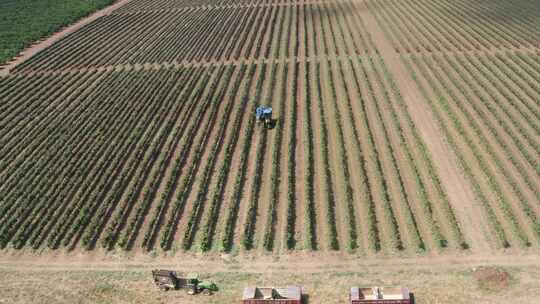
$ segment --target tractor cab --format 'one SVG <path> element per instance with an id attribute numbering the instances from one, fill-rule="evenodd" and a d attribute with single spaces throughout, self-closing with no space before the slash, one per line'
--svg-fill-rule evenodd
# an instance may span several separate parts
<path id="1" fill-rule="evenodd" d="M 272 108 L 268 106 L 259 106 L 256 110 L 256 118 L 259 123 L 263 122 L 266 129 L 271 129 L 272 127 Z"/>

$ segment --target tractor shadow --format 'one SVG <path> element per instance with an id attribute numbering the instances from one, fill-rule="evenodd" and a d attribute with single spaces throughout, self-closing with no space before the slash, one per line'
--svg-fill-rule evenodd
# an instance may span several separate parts
<path id="1" fill-rule="evenodd" d="M 258 123 L 260 125 L 269 130 L 271 130 L 277 127 L 278 123 L 279 123 L 278 120 L 279 119 L 274 119 L 273 117 L 270 121 L 269 125 L 266 127 L 262 121 Z"/>
<path id="2" fill-rule="evenodd" d="M 277 119 L 273 119 L 273 117 L 270 121 L 270 123 L 268 127 L 268 129 L 272 130 L 273 129 L 276 127 L 277 123 Z"/>

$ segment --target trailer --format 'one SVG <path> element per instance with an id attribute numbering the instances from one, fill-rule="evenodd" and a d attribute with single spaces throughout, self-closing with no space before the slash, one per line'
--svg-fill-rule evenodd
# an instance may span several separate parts
<path id="1" fill-rule="evenodd" d="M 407 287 L 372 287 L 366 288 L 352 287 L 350 291 L 350 304 L 410 304 L 412 303 L 409 290 Z"/>
<path id="2" fill-rule="evenodd" d="M 154 282 L 159 289 L 164 291 L 171 290 L 176 290 L 181 289 L 186 290 L 187 294 L 193 295 L 199 293 L 210 295 L 218 290 L 217 286 L 213 282 L 207 281 L 203 281 L 199 280 L 197 275 L 193 274 L 188 275 L 184 277 L 178 274 L 177 272 L 168 270 L 152 270 L 152 274 Z"/>
<path id="3" fill-rule="evenodd" d="M 152 270 L 152 274 L 155 285 L 161 290 L 166 291 L 172 289 L 172 290 L 177 289 L 181 286 L 187 282 L 180 282 L 179 276 L 175 271 L 165 270 Z"/>
<path id="4" fill-rule="evenodd" d="M 301 304 L 302 298 L 301 300 L 302 294 L 300 286 L 289 286 L 284 288 L 270 287 L 247 287 L 244 289 L 242 301 L 243 304 L 273 304 L 271 303 L 280 304 Z"/>

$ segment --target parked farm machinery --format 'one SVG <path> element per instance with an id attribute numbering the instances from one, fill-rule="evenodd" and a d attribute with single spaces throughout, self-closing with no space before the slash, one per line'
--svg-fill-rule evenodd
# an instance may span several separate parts
<path id="1" fill-rule="evenodd" d="M 192 295 L 200 293 L 207 295 L 210 295 L 214 292 L 218 291 L 217 285 L 215 283 L 208 281 L 200 281 L 197 275 L 189 275 L 185 277 L 181 277 L 175 271 L 165 270 L 153 270 L 152 273 L 154 282 L 159 289 L 164 291 L 171 290 L 177 290 L 181 289 L 185 290 L 188 294 Z"/>
<path id="2" fill-rule="evenodd" d="M 365 288 L 351 287 L 349 295 L 349 304 L 410 304 L 414 303 L 413 296 L 407 287 L 369 287 Z M 292 285 L 285 287 L 259 287 L 255 286 L 245 287 L 242 294 L 242 304 L 302 304 L 303 291 L 302 287 Z M 184 278 L 175 271 L 165 270 L 152 270 L 154 282 L 159 289 L 164 291 L 184 289 L 190 295 L 201 294 L 210 295 L 219 290 L 213 282 L 199 280 L 197 275 L 188 275 Z"/>

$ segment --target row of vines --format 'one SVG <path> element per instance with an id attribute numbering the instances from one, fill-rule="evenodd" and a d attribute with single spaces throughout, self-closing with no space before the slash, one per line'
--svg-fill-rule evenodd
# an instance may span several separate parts
<path id="1" fill-rule="evenodd" d="M 540 157 L 540 127 L 539 123 L 540 108 L 538 102 L 540 98 L 539 82 L 540 68 L 537 55 L 527 53 L 506 51 L 498 53 L 475 56 L 470 55 L 404 56 L 403 59 L 430 105 L 432 111 L 451 147 L 455 152 L 463 170 L 488 218 L 494 241 L 501 247 L 517 246 L 524 247 L 538 244 L 540 237 L 540 209 L 538 203 L 540 199 L 540 171 L 538 161 Z"/>
<path id="2" fill-rule="evenodd" d="M 378 56 L 356 59 L 248 65 L 220 65 L 209 67 L 105 70 L 98 72 L 75 72 L 59 75 L 10 76 L 1 79 L 1 85 L 10 88 L 0 93 L 0 152 L 2 156 L 0 164 L 0 246 L 5 247 L 96 248 L 115 249 L 231 251 L 260 249 L 265 251 L 302 249 L 343 250 L 363 252 L 424 251 L 466 247 L 458 224 L 425 148 L 391 77 Z M 275 129 L 266 132 L 254 121 L 252 113 L 261 100 L 275 107 Z M 345 46 L 347 40 L 331 28 L 336 44 Z M 319 33 L 312 32 L 313 38 L 324 44 Z"/>
<path id="3" fill-rule="evenodd" d="M 472 51 L 495 49 L 505 49 L 536 48 L 540 47 L 540 31 L 538 31 L 538 23 L 540 19 L 540 8 L 535 1 L 525 0 L 508 2 L 503 0 L 490 1 L 474 0 L 438 0 L 434 1 L 426 0 L 401 1 L 397 0 L 368 0 L 367 4 L 371 12 L 377 17 L 380 26 L 386 30 L 392 38 L 393 46 L 396 52 L 405 53 L 427 52 Z"/>
<path id="4" fill-rule="evenodd" d="M 233 6 L 249 6 L 272 5 L 285 5 L 310 2 L 316 2 L 319 0 L 171 0 L 132 0 L 115 11 L 115 13 L 134 13 L 144 11 L 152 11 L 175 10 L 187 9 L 195 7 L 204 7 L 209 8 Z"/>
<path id="5" fill-rule="evenodd" d="M 235 8 L 204 9 L 200 8 L 176 11 L 152 11 L 129 14 L 114 14 L 102 17 L 61 40 L 27 60 L 15 68 L 14 72 L 69 70 L 116 65 L 138 65 L 156 63 L 200 63 L 220 61 L 231 61 L 267 59 L 296 59 L 300 57 L 335 56 L 345 56 L 372 52 L 372 45 L 355 12 L 354 2 L 331 2 L 299 5 L 269 6 L 258 6 Z M 349 48 L 342 48 L 332 44 L 321 45 L 319 41 L 298 40 L 296 35 L 289 35 L 292 28 L 303 28 L 311 32 L 324 32 L 323 28 L 328 26 L 338 27 L 342 35 L 351 38 L 353 43 Z M 332 39 L 326 35 L 325 40 Z"/>

